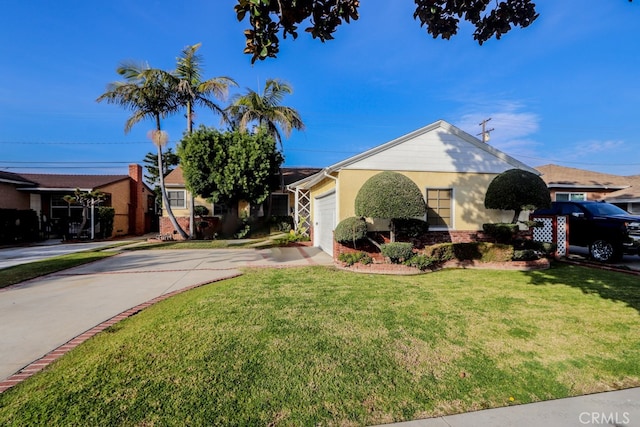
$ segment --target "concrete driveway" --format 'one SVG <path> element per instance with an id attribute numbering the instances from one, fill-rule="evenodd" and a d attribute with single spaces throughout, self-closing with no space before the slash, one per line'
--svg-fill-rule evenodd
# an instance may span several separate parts
<path id="1" fill-rule="evenodd" d="M 0 290 L 0 381 L 5 380 L 28 365 L 94 327 L 126 311 L 156 298 L 199 285 L 238 275 L 242 267 L 285 267 L 333 264 L 331 257 L 317 248 L 303 247 L 292 248 L 217 250 L 144 250 L 125 252 L 103 260 L 15 285 Z"/>
<path id="2" fill-rule="evenodd" d="M 43 241 L 33 245 L 17 247 L 0 248 L 0 269 L 62 255 L 110 246 L 114 244 L 114 241 L 89 242 L 67 243 L 61 243 L 59 239 Z M 131 243 L 135 242 L 132 239 Z"/>

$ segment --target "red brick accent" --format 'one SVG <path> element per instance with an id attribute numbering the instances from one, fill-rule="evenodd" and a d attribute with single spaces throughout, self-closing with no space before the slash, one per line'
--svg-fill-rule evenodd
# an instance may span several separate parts
<path id="1" fill-rule="evenodd" d="M 174 228 L 169 218 L 164 216 L 160 218 L 160 235 L 168 235 L 172 236 L 174 240 L 184 240 L 181 236 Z M 176 219 L 181 228 L 188 233 L 190 220 L 189 217 L 176 217 Z"/>

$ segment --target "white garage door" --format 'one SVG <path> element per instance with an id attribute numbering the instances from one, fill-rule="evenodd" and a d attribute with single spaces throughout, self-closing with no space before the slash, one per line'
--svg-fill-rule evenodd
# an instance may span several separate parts
<path id="1" fill-rule="evenodd" d="M 336 207 L 336 196 L 335 191 L 314 199 L 314 245 L 319 247 L 328 254 L 333 255 L 333 231 L 335 227 Z"/>

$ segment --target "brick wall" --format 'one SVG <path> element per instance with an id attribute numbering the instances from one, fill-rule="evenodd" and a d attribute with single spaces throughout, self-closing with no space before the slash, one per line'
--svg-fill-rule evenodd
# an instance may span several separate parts
<path id="1" fill-rule="evenodd" d="M 174 240 L 184 240 L 181 236 L 174 228 L 169 218 L 164 216 L 160 218 L 160 235 L 171 235 Z M 175 217 L 180 227 L 188 233 L 190 220 L 189 217 Z"/>

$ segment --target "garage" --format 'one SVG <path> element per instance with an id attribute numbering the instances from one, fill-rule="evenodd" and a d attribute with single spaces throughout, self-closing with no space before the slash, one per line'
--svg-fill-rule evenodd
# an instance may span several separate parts
<path id="1" fill-rule="evenodd" d="M 332 191 L 314 199 L 314 246 L 319 247 L 328 254 L 333 255 L 333 233 L 336 223 L 336 191 Z"/>

